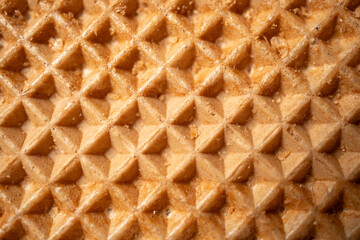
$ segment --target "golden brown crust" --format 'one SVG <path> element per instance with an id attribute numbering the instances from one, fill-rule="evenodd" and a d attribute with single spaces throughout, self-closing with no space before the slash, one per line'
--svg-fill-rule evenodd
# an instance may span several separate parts
<path id="1" fill-rule="evenodd" d="M 360 0 L 280 0 L 276 1 L 244 0 L 63 0 L 49 1 L 27 0 L 0 0 L 0 239 L 286 239 L 360 239 Z"/>

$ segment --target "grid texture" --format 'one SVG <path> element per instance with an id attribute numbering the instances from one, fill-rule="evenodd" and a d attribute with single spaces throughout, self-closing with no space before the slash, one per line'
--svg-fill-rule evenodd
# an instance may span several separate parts
<path id="1" fill-rule="evenodd" d="M 278 1 L 242 0 L 205 1 L 199 0 L 72 0 L 68 1 L 0 0 L 0 239 L 281 239 L 360 239 L 360 0 L 282 0 Z"/>

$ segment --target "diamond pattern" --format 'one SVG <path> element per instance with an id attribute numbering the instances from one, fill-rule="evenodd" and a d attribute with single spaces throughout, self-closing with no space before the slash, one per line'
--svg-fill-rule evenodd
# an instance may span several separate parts
<path id="1" fill-rule="evenodd" d="M 360 233 L 360 124 L 360 81 L 359 0 L 319 1 L 285 0 L 268 2 L 248 0 L 222 1 L 181 0 L 39 1 L 1 1 L 0 12 L 0 239 L 278 239 L 360 239 Z"/>

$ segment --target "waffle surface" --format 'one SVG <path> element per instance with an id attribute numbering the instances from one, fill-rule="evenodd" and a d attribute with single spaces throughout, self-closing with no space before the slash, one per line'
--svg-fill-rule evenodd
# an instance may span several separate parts
<path id="1" fill-rule="evenodd" d="M 360 1 L 283 0 L 279 1 L 241 0 L 208 1 L 194 0 L 148 1 L 128 0 L 68 1 L 0 0 L 0 239 L 318 239 L 360 239 Z"/>

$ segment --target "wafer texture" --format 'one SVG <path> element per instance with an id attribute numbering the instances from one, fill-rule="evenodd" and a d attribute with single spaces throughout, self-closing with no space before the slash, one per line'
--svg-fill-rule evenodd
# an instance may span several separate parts
<path id="1" fill-rule="evenodd" d="M 70 1 L 0 0 L 0 239 L 292 239 L 360 239 L 360 10 L 359 1 L 283 0 L 279 1 L 241 0 L 208 1 L 194 0 L 149 1 L 127 0 Z"/>

